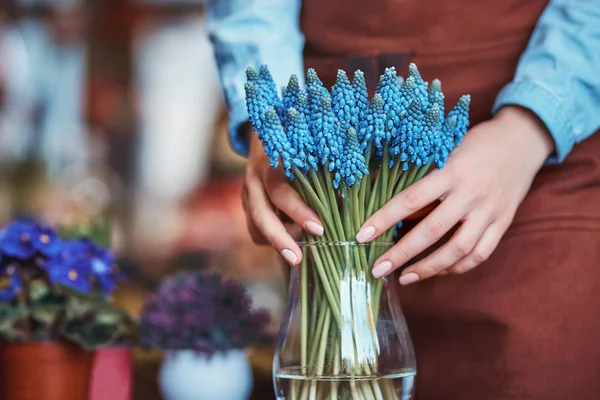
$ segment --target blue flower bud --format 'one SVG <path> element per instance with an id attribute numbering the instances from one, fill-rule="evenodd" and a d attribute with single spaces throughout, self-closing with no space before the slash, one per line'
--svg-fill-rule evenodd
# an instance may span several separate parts
<path id="1" fill-rule="evenodd" d="M 438 79 L 434 79 L 431 84 L 428 91 L 428 104 L 429 102 L 428 108 L 431 108 L 436 103 L 442 115 L 444 115 L 445 111 L 444 102 L 444 95 L 442 91 L 441 83 Z"/>
<path id="2" fill-rule="evenodd" d="M 311 68 L 307 70 L 307 85 L 316 85 L 322 87 L 323 87 L 323 84 L 316 72 L 313 68 Z"/>
<path id="3" fill-rule="evenodd" d="M 462 140 L 468 129 L 470 123 L 469 116 L 470 99 L 470 95 L 464 95 L 460 97 L 458 102 L 448 115 L 448 118 L 452 117 L 456 117 L 456 123 L 455 127 L 453 131 L 453 137 L 454 145 L 457 146 Z"/>
<path id="4" fill-rule="evenodd" d="M 287 136 L 292 148 L 296 150 L 296 155 L 294 158 L 294 162 L 296 166 L 306 172 L 312 167 L 315 171 L 318 167 L 314 153 L 314 147 L 313 138 L 309 135 L 308 125 L 304 117 L 304 114 L 292 107 L 288 111 L 286 120 Z"/>
<path id="5" fill-rule="evenodd" d="M 336 82 L 332 89 L 333 107 L 334 114 L 335 114 L 346 131 L 352 124 L 352 114 L 351 110 L 353 110 L 356 104 L 356 97 L 352 86 L 344 70 L 338 70 Z"/>
<path id="6" fill-rule="evenodd" d="M 250 82 L 258 82 L 259 78 L 259 75 L 257 71 L 251 67 L 249 67 L 246 69 L 246 73 L 247 81 Z"/>
<path id="7" fill-rule="evenodd" d="M 300 91 L 300 87 L 298 78 L 294 73 L 290 78 L 286 87 L 285 90 L 282 102 L 283 107 L 285 114 L 287 111 L 290 107 L 295 107 L 298 97 Z"/>
<path id="8" fill-rule="evenodd" d="M 352 124 L 357 127 L 359 126 L 359 122 L 364 120 L 367 115 L 369 105 L 368 96 L 368 91 L 363 71 L 357 70 L 354 75 L 352 86 L 356 99 L 355 104 L 355 109 L 352 113 L 353 117 Z"/>

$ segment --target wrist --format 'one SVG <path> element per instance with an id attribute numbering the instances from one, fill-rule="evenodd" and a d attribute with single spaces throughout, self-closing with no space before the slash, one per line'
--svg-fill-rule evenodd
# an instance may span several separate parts
<path id="1" fill-rule="evenodd" d="M 555 143 L 551 134 L 543 122 L 532 112 L 526 108 L 515 106 L 506 106 L 499 110 L 494 119 L 505 126 L 504 130 L 505 134 L 515 137 L 515 139 L 520 141 L 521 145 L 530 151 L 533 159 L 538 161 L 542 165 L 555 150 Z"/>

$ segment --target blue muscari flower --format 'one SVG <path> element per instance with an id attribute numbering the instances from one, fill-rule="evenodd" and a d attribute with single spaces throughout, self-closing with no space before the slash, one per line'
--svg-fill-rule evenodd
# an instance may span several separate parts
<path id="1" fill-rule="evenodd" d="M 352 83 L 352 87 L 355 95 L 355 106 L 352 112 L 352 126 L 359 127 L 360 122 L 366 118 L 368 111 L 369 106 L 368 93 L 367 87 L 363 71 L 357 70 L 354 75 Z"/>
<path id="2" fill-rule="evenodd" d="M 266 101 L 261 98 L 257 85 L 253 82 L 246 82 L 244 87 L 245 87 L 247 111 L 249 116 L 249 120 L 258 134 L 259 139 L 262 139 L 262 128 L 266 106 Z"/>
<path id="3" fill-rule="evenodd" d="M 441 83 L 439 79 L 434 79 L 431 84 L 428 90 L 428 110 L 435 104 L 437 104 L 440 111 L 443 116 L 445 114 L 444 99 L 444 95 L 442 91 Z"/>
<path id="4" fill-rule="evenodd" d="M 385 123 L 385 138 L 387 141 L 391 140 L 392 135 L 396 133 L 397 127 L 400 126 L 400 116 L 402 111 L 401 106 L 401 92 L 397 77 L 395 67 L 386 68 L 384 73 L 380 78 L 379 84 L 376 93 L 380 94 L 382 98 L 384 110 L 387 115 L 387 119 Z"/>
<path id="5" fill-rule="evenodd" d="M 449 156 L 450 152 L 454 147 L 454 131 L 456 126 L 457 120 L 457 116 L 448 116 L 444 121 L 439 137 L 439 141 L 436 144 L 435 152 L 434 157 L 434 162 L 438 168 L 443 168 Z"/>
<path id="6" fill-rule="evenodd" d="M 264 93 L 264 95 L 268 102 L 277 109 L 282 107 L 282 104 L 278 94 L 276 85 L 268 68 L 266 65 L 261 65 L 259 71 L 259 77 L 258 81 L 259 87 Z"/>
<path id="7" fill-rule="evenodd" d="M 376 93 L 373 97 L 369 106 L 369 114 L 367 117 L 366 133 L 361 137 L 365 141 L 370 140 L 371 137 L 380 157 L 383 150 L 383 142 L 386 137 L 386 131 L 385 124 L 387 116 L 383 107 L 383 100 L 380 93 Z"/>
<path id="8" fill-rule="evenodd" d="M 459 100 L 453 109 L 448 113 L 448 118 L 456 117 L 456 124 L 452 132 L 453 136 L 454 146 L 457 146 L 462 140 L 468 129 L 470 123 L 469 116 L 470 99 L 470 95 L 462 95 Z"/>
<path id="9" fill-rule="evenodd" d="M 315 143 L 317 155 L 322 165 L 326 166 L 331 173 L 336 167 L 336 163 L 339 164 L 343 151 L 345 138 L 340 123 L 334 114 L 332 107 L 332 100 L 330 96 L 323 96 L 321 99 L 322 119 L 323 123 L 322 128 L 322 135 L 315 136 Z"/>
<path id="10" fill-rule="evenodd" d="M 298 97 L 300 91 L 300 87 L 298 78 L 295 74 L 291 76 L 285 89 L 282 102 L 285 113 L 287 113 L 287 110 L 291 107 L 295 107 Z"/>
<path id="11" fill-rule="evenodd" d="M 384 110 L 381 94 L 377 93 L 372 98 L 367 115 L 360 128 L 358 134 L 358 138 L 361 149 L 367 148 L 369 143 L 373 142 L 380 156 L 383 148 L 383 142 L 385 139 L 385 123 L 387 116 Z"/>
<path id="12" fill-rule="evenodd" d="M 323 113 L 322 98 L 331 96 L 328 90 L 323 85 L 314 69 L 309 69 L 307 72 L 307 89 L 309 101 L 309 113 L 306 119 L 309 125 L 310 132 L 315 138 L 315 144 L 319 143 L 320 139 L 323 135 L 322 129 L 323 119 Z"/>
<path id="13" fill-rule="evenodd" d="M 408 77 L 413 79 L 415 85 L 414 92 L 414 97 L 420 101 L 421 105 L 427 108 L 428 100 L 428 84 L 422 78 L 415 63 L 411 63 L 409 66 Z"/>
<path id="14" fill-rule="evenodd" d="M 313 68 L 311 68 L 307 70 L 307 84 L 308 86 L 312 85 L 316 85 L 322 87 L 324 87 L 322 82 Z"/>
<path id="15" fill-rule="evenodd" d="M 298 98 L 295 106 L 293 107 L 299 112 L 303 115 L 306 122 L 308 124 L 310 119 L 311 113 L 308 94 L 306 91 L 300 91 L 298 94 Z"/>
<path id="16" fill-rule="evenodd" d="M 313 137 L 309 134 L 308 125 L 304 117 L 304 114 L 292 107 L 288 110 L 287 117 L 287 136 L 292 148 L 296 151 L 293 161 L 294 165 L 304 172 L 308 172 L 311 167 L 315 170 L 318 169 L 317 159 L 315 156 L 314 144 Z"/>
<path id="17" fill-rule="evenodd" d="M 328 107 L 331 112 L 331 101 L 329 97 L 329 102 L 326 102 L 326 98 L 330 96 L 327 91 L 323 92 L 319 86 L 315 85 L 309 85 L 309 100 L 310 114 L 309 127 L 315 148 L 315 154 L 321 163 L 322 164 L 326 164 L 329 153 L 329 149 L 327 148 L 325 136 L 325 120 Z"/>
<path id="18" fill-rule="evenodd" d="M 279 164 L 278 160 L 281 159 L 286 176 L 290 179 L 293 179 L 293 174 L 291 170 L 292 166 L 292 158 L 296 153 L 289 142 L 280 119 L 274 107 L 270 106 L 266 108 L 262 142 L 264 151 L 270 159 L 270 163 L 273 168 L 277 168 Z"/>
<path id="19" fill-rule="evenodd" d="M 437 153 L 437 149 L 441 144 L 441 137 L 440 137 L 442 129 L 443 114 L 439 107 L 438 103 L 434 102 L 424 119 L 423 124 L 424 131 L 423 136 L 424 145 L 423 152 L 421 155 L 421 160 L 424 165 L 431 161 L 435 161 L 435 156 Z"/>
<path id="20" fill-rule="evenodd" d="M 356 103 L 356 97 L 351 84 L 344 70 L 338 70 L 336 82 L 332 89 L 333 110 L 335 115 L 344 129 L 347 130 L 352 124 L 353 116 L 352 111 L 354 110 Z"/>
<path id="21" fill-rule="evenodd" d="M 245 85 L 246 101 L 249 120 L 261 137 L 261 129 L 264 122 L 265 111 L 268 106 L 273 106 L 276 110 L 281 111 L 283 107 L 278 95 L 275 84 L 267 67 L 263 65 L 258 73 L 250 67 L 246 71 L 247 81 Z"/>
<path id="22" fill-rule="evenodd" d="M 400 128 L 390 149 L 392 157 L 390 157 L 390 165 L 394 164 L 394 156 L 400 154 L 399 161 L 402 161 L 402 170 L 407 170 L 410 162 L 414 164 L 418 167 L 422 165 L 429 144 L 425 136 L 423 123 L 424 117 L 421 102 L 417 99 L 413 99 L 410 106 L 403 116 Z"/>
<path id="23" fill-rule="evenodd" d="M 322 99 L 329 98 L 331 104 L 331 96 L 327 89 L 321 86 L 315 85 L 308 85 L 307 90 L 308 88 L 308 94 L 309 108 L 311 115 L 311 119 L 313 118 L 312 114 L 317 111 L 321 109 L 322 105 Z"/>
<path id="24" fill-rule="evenodd" d="M 368 174 L 368 169 L 365 163 L 365 159 L 363 153 L 360 149 L 355 129 L 351 127 L 347 131 L 344 149 L 339 163 L 336 163 L 336 171 L 334 177 L 334 187 L 337 189 L 342 178 L 347 186 L 351 186 L 355 183 L 360 181 L 363 176 Z"/>
<path id="25" fill-rule="evenodd" d="M 415 82 L 414 77 L 408 77 L 404 82 L 400 88 L 400 101 L 399 112 L 404 113 L 408 110 L 411 104 L 416 97 L 415 95 L 416 89 L 417 91 Z"/>
<path id="26" fill-rule="evenodd" d="M 248 67 L 245 72 L 246 72 L 246 77 L 248 82 L 253 82 L 257 83 L 259 80 L 259 75 L 257 71 L 253 68 L 252 67 Z"/>

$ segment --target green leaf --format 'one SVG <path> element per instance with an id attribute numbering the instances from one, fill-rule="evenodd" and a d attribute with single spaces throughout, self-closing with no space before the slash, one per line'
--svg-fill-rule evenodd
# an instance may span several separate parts
<path id="1" fill-rule="evenodd" d="M 39 301 L 46 297 L 50 294 L 50 289 L 46 284 L 42 284 L 42 283 L 37 282 L 35 283 L 30 284 L 29 289 L 29 294 L 31 299 L 34 303 Z"/>
<path id="2" fill-rule="evenodd" d="M 13 306 L 6 304 L 0 304 L 0 339 L 7 341 L 15 340 L 21 336 L 22 332 L 19 323 L 28 317 L 28 311 L 26 308 L 19 306 Z"/>
<path id="3" fill-rule="evenodd" d="M 32 307 L 31 312 L 32 318 L 41 324 L 45 327 L 51 327 L 57 320 L 65 311 L 64 306 L 60 305 L 45 305 L 41 306 L 36 306 Z"/>
<path id="4" fill-rule="evenodd" d="M 105 307 L 97 310 L 96 314 L 95 319 L 99 324 L 113 325 L 117 325 L 123 323 L 127 323 L 130 319 L 129 315 L 124 311 L 120 309 L 111 307 Z"/>
<path id="5" fill-rule="evenodd" d="M 63 335 L 68 339 L 76 343 L 89 350 L 93 350 L 99 347 L 112 344 L 119 330 L 118 326 L 99 324 L 87 321 L 83 319 L 67 321 L 62 331 Z"/>

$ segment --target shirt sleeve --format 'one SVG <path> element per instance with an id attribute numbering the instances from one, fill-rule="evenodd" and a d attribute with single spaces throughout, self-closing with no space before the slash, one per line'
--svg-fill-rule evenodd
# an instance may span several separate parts
<path id="1" fill-rule="evenodd" d="M 248 122 L 244 85 L 246 81 L 245 71 L 249 66 L 258 69 L 263 63 L 268 66 L 275 82 L 279 89 L 286 85 L 291 74 L 296 74 L 302 84 L 304 79 L 302 53 L 305 39 L 299 28 L 300 0 L 207 0 L 205 11 L 206 25 L 214 51 L 226 102 L 229 109 L 229 136 L 232 147 L 239 155 L 248 156 L 248 144 L 241 128 Z"/>
<path id="2" fill-rule="evenodd" d="M 531 110 L 543 121 L 554 139 L 556 151 L 547 162 L 561 162 L 570 152 L 575 144 L 584 140 L 600 128 L 600 0 L 551 0 L 538 22 L 526 50 L 521 57 L 513 81 L 503 88 L 497 97 L 493 112 L 497 112 L 504 105 L 517 105 Z"/>

